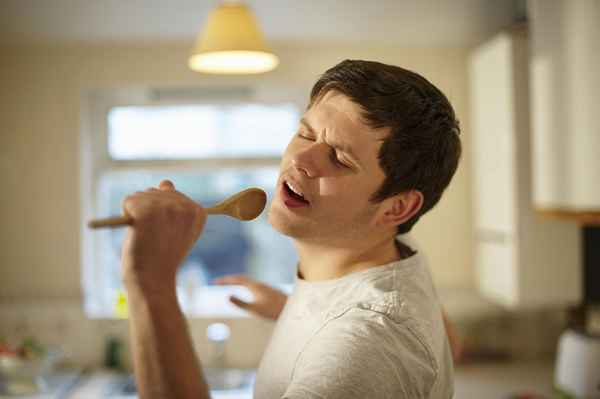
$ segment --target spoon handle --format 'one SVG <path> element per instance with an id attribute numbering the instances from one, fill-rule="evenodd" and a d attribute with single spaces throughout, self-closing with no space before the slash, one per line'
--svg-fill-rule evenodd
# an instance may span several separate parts
<path id="1" fill-rule="evenodd" d="M 204 209 L 207 215 L 220 215 L 225 214 L 224 211 L 223 207 L 221 205 L 223 204 L 218 204 L 214 206 L 207 208 Z"/>
<path id="2" fill-rule="evenodd" d="M 98 219 L 94 219 L 88 222 L 88 227 L 94 229 L 106 227 L 116 227 L 129 225 L 133 225 L 133 219 L 128 216 L 116 216 L 112 217 Z"/>
<path id="3" fill-rule="evenodd" d="M 112 228 L 117 227 L 131 225 L 133 224 L 133 218 L 126 216 L 114 216 L 112 217 L 90 220 L 87 227 L 94 229 L 108 227 Z M 223 214 L 222 210 L 218 205 L 213 207 L 205 208 L 205 212 L 208 214 Z"/>

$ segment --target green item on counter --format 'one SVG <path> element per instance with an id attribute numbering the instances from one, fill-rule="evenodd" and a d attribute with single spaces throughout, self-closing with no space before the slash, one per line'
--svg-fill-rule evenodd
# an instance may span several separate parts
<path id="1" fill-rule="evenodd" d="M 576 396 L 572 395 L 568 393 L 556 386 L 554 386 L 554 398 L 557 399 L 577 399 Z"/>
<path id="2" fill-rule="evenodd" d="M 124 354 L 124 346 L 123 342 L 120 338 L 116 337 L 108 337 L 106 344 L 104 366 L 107 368 L 121 371 L 124 370 L 123 358 Z"/>
<path id="3" fill-rule="evenodd" d="M 23 357 L 31 359 L 32 358 L 39 358 L 45 356 L 47 351 L 44 345 L 43 345 L 36 339 L 32 337 L 27 337 L 23 339 L 23 340 L 19 348 L 19 352 Z"/>

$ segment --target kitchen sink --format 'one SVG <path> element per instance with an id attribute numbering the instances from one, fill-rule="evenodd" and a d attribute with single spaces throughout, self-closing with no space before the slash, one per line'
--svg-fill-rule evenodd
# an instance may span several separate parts
<path id="1" fill-rule="evenodd" d="M 251 390 L 254 384 L 256 372 L 255 370 L 241 369 L 236 369 L 232 368 L 228 369 L 208 368 L 204 370 L 205 379 L 211 390 Z"/>
<path id="2" fill-rule="evenodd" d="M 221 368 L 204 368 L 204 373 L 205 379 L 212 393 L 214 394 L 230 392 L 243 393 L 251 394 L 254 383 L 256 372 L 254 369 Z M 107 392 L 106 398 L 132 398 L 137 397 L 137 390 L 134 377 L 133 375 L 128 375 L 111 387 Z"/>

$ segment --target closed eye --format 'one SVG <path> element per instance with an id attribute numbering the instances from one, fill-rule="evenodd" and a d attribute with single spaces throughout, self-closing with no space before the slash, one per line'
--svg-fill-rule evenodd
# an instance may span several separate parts
<path id="1" fill-rule="evenodd" d="M 351 166 L 348 165 L 338 158 L 337 151 L 333 148 L 331 148 L 330 155 L 330 159 L 337 167 L 341 167 L 351 169 Z M 297 136 L 302 139 L 310 141 L 314 141 L 316 140 L 312 137 L 308 136 L 304 134 L 300 131 L 297 131 Z"/>
<path id="2" fill-rule="evenodd" d="M 335 150 L 335 149 L 332 148 L 330 154 L 330 158 L 333 163 L 337 166 L 339 167 L 350 168 L 350 167 L 339 159 Z"/>
<path id="3" fill-rule="evenodd" d="M 311 137 L 305 135 L 301 132 L 299 131 L 297 134 L 297 136 L 303 139 L 311 141 L 315 141 L 315 139 Z"/>

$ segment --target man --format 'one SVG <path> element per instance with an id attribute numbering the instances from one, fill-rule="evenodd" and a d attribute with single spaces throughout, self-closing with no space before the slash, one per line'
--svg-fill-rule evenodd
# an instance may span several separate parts
<path id="1" fill-rule="evenodd" d="M 444 331 L 442 314 L 423 256 L 396 235 L 408 232 L 420 217 L 437 203 L 456 170 L 461 152 L 458 123 L 446 97 L 422 76 L 398 67 L 367 61 L 345 61 L 328 70 L 312 88 L 309 106 L 282 158 L 276 192 L 269 211 L 269 222 L 280 232 L 292 237 L 299 254 L 298 275 L 294 290 L 283 309 L 259 369 L 255 390 L 256 399 L 294 398 L 451 398 L 453 391 L 451 351 Z M 134 366 L 141 398 L 209 398 L 175 293 L 176 270 L 202 231 L 206 216 L 203 209 L 165 180 L 158 187 L 126 197 L 123 211 L 134 219 L 123 249 L 123 279 L 128 293 Z"/>

